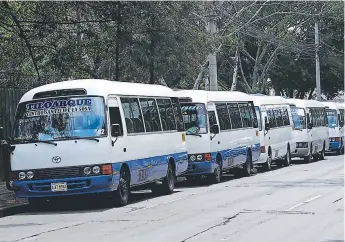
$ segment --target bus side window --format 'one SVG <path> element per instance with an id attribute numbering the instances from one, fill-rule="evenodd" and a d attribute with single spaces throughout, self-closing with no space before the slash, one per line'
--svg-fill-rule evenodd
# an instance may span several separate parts
<path id="1" fill-rule="evenodd" d="M 119 107 L 109 107 L 110 126 L 110 127 L 114 124 L 119 124 L 120 128 L 120 134 L 117 136 L 123 136 L 123 128 L 120 112 Z"/>
<path id="2" fill-rule="evenodd" d="M 177 127 L 177 131 L 180 132 L 185 131 L 185 127 L 184 125 L 182 113 L 181 108 L 179 103 L 178 98 L 174 97 L 171 97 L 172 104 L 174 112 L 175 119 Z"/>
<path id="3" fill-rule="evenodd" d="M 216 124 L 217 126 L 217 123 L 215 113 L 214 111 L 208 111 L 209 124 L 210 126 L 211 127 Z"/>

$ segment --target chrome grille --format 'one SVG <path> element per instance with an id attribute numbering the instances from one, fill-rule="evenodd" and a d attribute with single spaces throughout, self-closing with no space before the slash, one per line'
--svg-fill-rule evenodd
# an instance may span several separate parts
<path id="1" fill-rule="evenodd" d="M 35 170 L 35 179 L 39 179 L 37 180 L 44 179 L 49 179 L 68 178 L 77 177 L 81 176 L 81 168 L 79 167 L 62 167 L 60 168 L 52 168 Z"/>

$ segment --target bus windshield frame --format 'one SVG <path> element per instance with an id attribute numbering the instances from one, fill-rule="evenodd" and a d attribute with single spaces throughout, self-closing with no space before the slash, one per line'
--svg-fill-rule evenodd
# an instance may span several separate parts
<path id="1" fill-rule="evenodd" d="M 208 132 L 208 119 L 206 105 L 203 103 L 186 102 L 182 102 L 180 103 L 183 119 L 183 121 L 185 126 L 186 134 L 207 134 Z M 193 122 L 198 125 L 189 125 Z"/>
<path id="2" fill-rule="evenodd" d="M 13 144 L 32 143 L 39 141 L 53 141 L 78 139 L 97 138 L 108 137 L 108 129 L 105 100 L 103 96 L 89 95 L 81 95 L 79 96 L 67 96 L 39 99 L 35 99 L 20 103 L 17 109 L 12 135 Z"/>

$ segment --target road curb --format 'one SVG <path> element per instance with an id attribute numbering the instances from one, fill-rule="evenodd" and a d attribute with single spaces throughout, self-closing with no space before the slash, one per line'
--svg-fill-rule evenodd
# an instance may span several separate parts
<path id="1" fill-rule="evenodd" d="M 16 204 L 18 205 L 13 205 L 8 207 L 2 208 L 0 210 L 0 218 L 13 215 L 24 212 L 27 209 L 28 205 L 29 204 Z"/>

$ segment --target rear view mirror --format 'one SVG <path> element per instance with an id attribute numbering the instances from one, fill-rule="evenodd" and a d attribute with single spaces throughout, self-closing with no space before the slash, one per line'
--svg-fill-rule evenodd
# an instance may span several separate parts
<path id="1" fill-rule="evenodd" d="M 215 124 L 211 127 L 211 131 L 210 129 L 211 133 L 218 134 L 220 131 L 219 126 L 216 124 Z"/>
<path id="2" fill-rule="evenodd" d="M 311 122 L 309 123 L 308 123 L 307 127 L 308 129 L 312 129 L 313 128 L 313 124 Z"/>
<path id="3" fill-rule="evenodd" d="M 121 129 L 119 124 L 112 124 L 111 127 L 111 136 L 113 137 L 117 137 L 122 135 Z"/>

